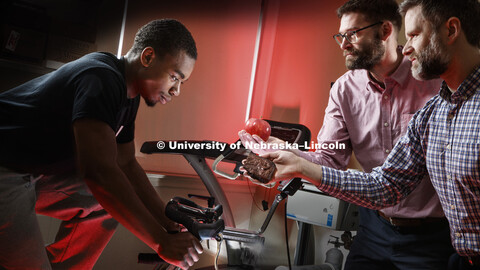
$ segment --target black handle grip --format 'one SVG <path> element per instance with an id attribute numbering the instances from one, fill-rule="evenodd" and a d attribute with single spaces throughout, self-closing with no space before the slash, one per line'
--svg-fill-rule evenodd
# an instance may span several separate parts
<path id="1" fill-rule="evenodd" d="M 196 237 L 201 240 L 214 238 L 225 228 L 224 221 L 220 219 L 209 223 L 201 223 L 194 218 L 201 214 L 201 211 L 188 206 L 184 206 L 180 205 L 178 201 L 172 200 L 167 203 L 165 210 L 165 215 L 172 220 L 176 222 L 185 226 L 190 233 Z M 216 208 L 219 212 L 223 211 L 221 206 L 219 204 Z"/>
<path id="2" fill-rule="evenodd" d="M 215 212 L 214 218 L 217 219 L 223 214 L 223 206 L 221 205 L 217 205 L 214 209 L 214 214 Z"/>
<path id="3" fill-rule="evenodd" d="M 170 200 L 179 203 L 176 206 L 180 212 L 184 212 L 183 213 L 207 223 L 211 223 L 219 219 L 223 212 L 223 208 L 220 204 L 213 208 L 206 208 L 201 206 L 190 200 L 180 197 L 175 197 Z"/>
<path id="4" fill-rule="evenodd" d="M 213 208 L 215 204 L 215 198 L 211 196 L 207 196 L 195 194 L 188 194 L 188 197 L 191 198 L 196 198 L 204 200 L 206 200 L 209 208 Z"/>
<path id="5" fill-rule="evenodd" d="M 186 227 L 189 232 L 199 239 L 200 239 L 197 228 L 196 228 L 194 219 L 183 213 L 178 210 L 179 206 L 178 202 L 172 200 L 167 203 L 165 210 L 165 215 L 170 219 Z"/>

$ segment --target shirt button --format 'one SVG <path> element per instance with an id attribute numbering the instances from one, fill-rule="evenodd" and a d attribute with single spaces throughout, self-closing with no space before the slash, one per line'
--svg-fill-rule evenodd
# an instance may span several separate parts
<path id="1" fill-rule="evenodd" d="M 451 177 L 448 173 L 446 177 L 448 179 L 446 180 L 451 180 Z"/>
<path id="2" fill-rule="evenodd" d="M 461 233 L 455 233 L 455 237 L 457 238 L 461 238 L 462 237 Z"/>
<path id="3" fill-rule="evenodd" d="M 385 127 L 388 127 L 389 125 L 388 121 L 387 123 L 386 121 L 384 124 Z"/>
<path id="4" fill-rule="evenodd" d="M 450 150 L 451 149 L 451 145 L 449 144 L 447 144 L 446 149 Z"/>
<path id="5" fill-rule="evenodd" d="M 391 150 L 387 149 L 385 151 L 387 154 L 391 152 L 389 151 Z"/>
<path id="6" fill-rule="evenodd" d="M 386 100 L 390 97 L 386 95 L 384 97 L 385 101 Z"/>
<path id="7" fill-rule="evenodd" d="M 452 205 L 450 206 L 451 210 L 455 210 L 455 205 Z"/>

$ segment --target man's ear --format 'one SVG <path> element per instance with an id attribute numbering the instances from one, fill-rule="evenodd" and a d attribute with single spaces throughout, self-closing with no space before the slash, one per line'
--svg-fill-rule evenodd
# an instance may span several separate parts
<path id="1" fill-rule="evenodd" d="M 393 30 L 393 24 L 389 21 L 384 21 L 380 28 L 380 34 L 381 40 L 385 41 L 391 34 L 392 36 Z"/>
<path id="2" fill-rule="evenodd" d="M 147 47 L 143 49 L 143 50 L 140 57 L 141 62 L 144 67 L 149 67 L 152 63 L 156 56 L 155 53 L 154 49 L 151 47 Z"/>
<path id="3" fill-rule="evenodd" d="M 446 27 L 448 31 L 447 40 L 448 44 L 453 44 L 451 43 L 455 42 L 460 35 L 462 30 L 460 20 L 456 17 L 450 17 L 445 24 Z"/>

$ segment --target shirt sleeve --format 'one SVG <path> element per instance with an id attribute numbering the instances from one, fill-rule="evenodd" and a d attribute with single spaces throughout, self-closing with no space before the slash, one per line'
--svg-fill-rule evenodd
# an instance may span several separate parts
<path id="1" fill-rule="evenodd" d="M 130 142 L 134 139 L 135 127 L 135 121 L 139 105 L 139 101 L 140 99 L 138 96 L 133 102 L 132 100 L 132 105 L 127 109 L 129 109 L 127 113 L 128 114 L 128 118 L 125 125 L 119 133 L 117 137 L 116 138 L 117 143 L 125 143 Z"/>
<path id="2" fill-rule="evenodd" d="M 116 142 L 119 143 L 126 143 L 131 142 L 134 138 L 134 133 L 135 127 L 134 123 L 130 123 L 126 126 L 122 127 L 122 129 L 116 138 Z"/>
<path id="3" fill-rule="evenodd" d="M 416 126 L 419 122 L 420 117 L 418 112 L 410 122 L 408 127 L 407 134 L 401 138 L 395 146 L 385 162 L 381 167 L 376 167 L 370 174 L 353 170 L 341 171 L 325 167 L 322 168 L 323 177 L 322 182 L 317 188 L 333 196 L 358 205 L 373 209 L 380 209 L 397 204 L 400 200 L 408 195 L 421 181 L 426 173 L 425 158 L 422 145 L 421 137 Z"/>
<path id="4" fill-rule="evenodd" d="M 332 87 L 330 92 L 329 101 L 325 113 L 323 125 L 317 136 L 317 147 L 315 147 L 315 152 L 304 152 L 300 153 L 300 156 L 314 163 L 326 166 L 333 168 L 345 170 L 347 168 L 352 152 L 352 148 L 349 134 L 342 109 L 342 104 L 348 104 L 348 102 L 342 97 L 339 85 L 337 81 Z M 343 145 L 342 149 L 324 149 L 319 146 L 324 145 Z"/>
<path id="5" fill-rule="evenodd" d="M 76 77 L 73 83 L 75 89 L 72 116 L 72 122 L 81 118 L 93 118 L 105 122 L 116 132 L 117 127 L 117 114 L 121 107 L 122 103 L 122 91 L 118 91 L 121 87 L 118 83 L 113 72 L 105 69 L 93 69 L 84 72 Z"/>

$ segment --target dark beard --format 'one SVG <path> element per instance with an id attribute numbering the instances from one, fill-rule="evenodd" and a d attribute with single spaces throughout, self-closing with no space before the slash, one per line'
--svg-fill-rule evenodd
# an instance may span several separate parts
<path id="1" fill-rule="evenodd" d="M 362 69 L 371 70 L 375 65 L 379 63 L 385 52 L 385 48 L 382 44 L 378 33 L 374 38 L 373 42 L 360 50 L 353 49 L 349 52 L 353 52 L 357 58 L 352 61 L 346 61 L 346 66 L 349 70 Z"/>
<path id="2" fill-rule="evenodd" d="M 438 35 L 434 32 L 427 47 L 418 54 L 417 60 L 419 65 L 416 69 L 412 69 L 412 73 L 415 78 L 421 80 L 429 80 L 438 78 L 447 70 L 449 61 L 448 56 L 445 52 L 446 50 L 444 45 L 438 37 Z"/>

